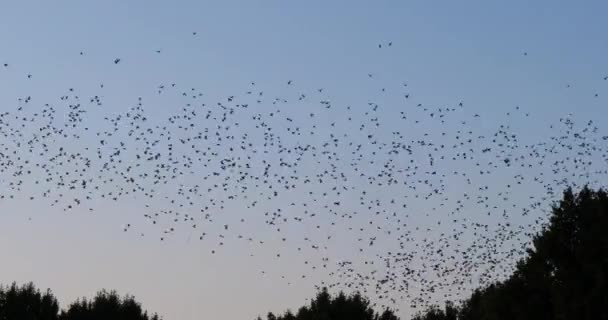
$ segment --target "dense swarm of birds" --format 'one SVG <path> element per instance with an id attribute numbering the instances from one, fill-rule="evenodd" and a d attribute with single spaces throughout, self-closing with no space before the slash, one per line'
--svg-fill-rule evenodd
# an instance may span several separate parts
<path id="1" fill-rule="evenodd" d="M 160 84 L 154 91 L 182 104 L 161 119 L 145 109 L 146 99 L 134 97 L 134 104 L 123 112 L 102 117 L 90 116 L 104 105 L 104 85 L 98 85 L 99 95 L 83 96 L 70 87 L 54 101 L 40 102 L 29 96 L 20 98 L 16 109 L 0 113 L 0 201 L 23 199 L 42 202 L 69 211 L 79 209 L 94 212 L 96 203 L 136 199 L 146 212 L 140 220 L 126 222 L 123 230 L 166 241 L 181 233 L 211 246 L 210 254 L 229 249 L 225 245 L 229 240 L 250 247 L 251 255 L 266 245 L 273 250 L 274 259 L 291 259 L 290 263 L 300 263 L 309 273 L 281 277 L 285 282 L 308 281 L 313 272 L 322 272 L 325 276 L 318 286 L 361 292 L 381 306 L 417 308 L 439 301 L 456 299 L 477 286 L 509 274 L 533 234 L 544 226 L 545 204 L 559 196 L 563 187 L 584 184 L 600 186 L 608 174 L 608 136 L 602 135 L 595 121 L 576 122 L 569 114 L 547 128 L 544 136 L 528 136 L 513 128 L 513 124 L 533 120 L 528 111 L 517 106 L 504 111 L 506 122 L 492 127 L 482 124 L 485 115 L 469 112 L 464 101 L 438 107 L 423 104 L 405 83 L 383 89 L 371 73 L 362 75 L 383 94 L 397 96 L 395 105 L 366 101 L 354 106 L 336 102 L 324 88 L 299 88 L 296 80 L 286 80 L 279 95 L 274 96 L 252 81 L 248 90 L 211 102 L 201 89 L 173 83 Z M 125 65 L 118 57 L 107 65 Z M 394 45 L 389 42 L 377 45 L 383 50 Z M 262 276 L 271 273 L 262 267 Z"/>

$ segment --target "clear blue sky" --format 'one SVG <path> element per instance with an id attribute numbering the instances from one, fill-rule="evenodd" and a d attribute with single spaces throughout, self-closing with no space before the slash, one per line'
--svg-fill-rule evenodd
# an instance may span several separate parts
<path id="1" fill-rule="evenodd" d="M 178 97 L 168 98 L 156 96 L 154 88 L 174 82 L 185 88 L 195 87 L 205 92 L 211 102 L 246 91 L 251 80 L 271 96 L 296 96 L 284 85 L 288 79 L 307 92 L 323 87 L 328 98 L 342 105 L 362 105 L 370 101 L 395 102 L 379 94 L 382 87 L 395 91 L 407 82 L 410 94 L 425 105 L 452 106 L 464 100 L 468 114 L 482 113 L 485 120 L 472 125 L 492 127 L 504 120 L 504 110 L 519 105 L 533 115 L 535 119 L 512 124 L 522 136 L 532 139 L 543 136 L 548 125 L 571 112 L 582 121 L 608 119 L 608 81 L 602 80 L 608 73 L 607 1 L 275 1 L 74 1 L 13 1 L 0 6 L 0 64 L 9 63 L 9 68 L 0 67 L 0 112 L 14 110 L 20 97 L 32 96 L 35 103 L 54 101 L 72 87 L 86 96 L 97 93 L 100 82 L 105 85 L 104 112 L 122 112 L 144 97 L 149 111 L 161 117 L 179 104 Z M 138 222 L 143 212 L 137 198 L 116 204 L 99 202 L 94 215 L 76 211 L 67 214 L 39 203 L 20 200 L 0 202 L 0 251 L 4 256 L 0 269 L 0 282 L 33 281 L 42 288 L 50 287 L 65 302 L 107 287 L 134 294 L 148 308 L 170 319 L 251 319 L 267 311 L 298 307 L 313 293 L 309 284 L 300 282 L 288 287 L 284 282 L 258 276 L 263 260 L 246 260 L 250 250 L 237 245 L 212 257 L 207 248 L 184 236 L 162 244 L 155 239 L 122 232 L 120 225 L 128 221 Z M 301 268 L 298 264 L 285 262 L 269 267 L 281 270 Z M 122 59 L 119 65 L 112 64 L 115 58 Z M 348 242 L 336 246 L 347 249 Z"/>

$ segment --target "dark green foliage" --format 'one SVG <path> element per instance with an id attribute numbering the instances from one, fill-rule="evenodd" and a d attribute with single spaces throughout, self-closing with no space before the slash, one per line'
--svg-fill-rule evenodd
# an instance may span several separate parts
<path id="1" fill-rule="evenodd" d="M 134 300 L 133 296 L 127 296 L 123 299 L 115 292 L 100 291 L 92 301 L 87 301 L 86 299 L 82 299 L 75 302 L 69 307 L 67 311 L 62 312 L 59 320 L 102 320 L 106 319 L 123 320 L 156 320 L 159 318 L 155 315 L 150 318 L 147 315 L 142 309 L 140 304 Z"/>
<path id="2" fill-rule="evenodd" d="M 76 301 L 66 310 L 60 312 L 59 304 L 53 294 L 49 290 L 42 294 L 31 282 L 20 287 L 14 283 L 9 287 L 0 287 L 0 320 L 105 320 L 109 319 L 116 320 L 159 320 L 157 315 L 150 317 L 143 311 L 139 303 L 131 296 L 121 297 L 114 291 L 110 292 L 102 291 L 91 301 L 84 299 Z"/>
<path id="3" fill-rule="evenodd" d="M 457 318 L 450 312 L 433 308 L 415 318 L 417 320 L 451 319 L 468 320 L 515 320 L 519 319 L 550 320 L 590 319 L 597 320 L 608 320 L 608 195 L 603 190 L 593 191 L 586 187 L 575 195 L 571 189 L 566 190 L 562 201 L 553 208 L 549 226 L 533 239 L 533 249 L 528 250 L 528 257 L 519 262 L 513 275 L 506 280 L 475 291 L 470 298 L 464 301 L 457 312 Z"/>
<path id="4" fill-rule="evenodd" d="M 341 320 L 345 319 L 352 320 L 399 320 L 391 310 L 386 310 L 381 314 L 376 313 L 370 306 L 370 302 L 358 293 L 348 296 L 341 292 L 337 296 L 333 297 L 329 294 L 326 288 L 323 288 L 311 302 L 309 306 L 301 307 L 295 315 L 289 311 L 279 316 L 269 313 L 266 318 L 268 320 Z"/>
<path id="5" fill-rule="evenodd" d="M 0 320 L 53 320 L 58 319 L 59 305 L 57 301 L 50 291 L 42 293 L 31 283 L 26 284 L 20 287 L 14 283 L 9 287 L 0 287 Z"/>

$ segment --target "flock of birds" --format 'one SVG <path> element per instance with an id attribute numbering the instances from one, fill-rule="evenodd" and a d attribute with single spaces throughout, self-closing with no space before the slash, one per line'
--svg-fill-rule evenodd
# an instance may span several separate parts
<path id="1" fill-rule="evenodd" d="M 448 299 L 457 299 L 474 288 L 510 274 L 514 261 L 522 257 L 532 235 L 543 227 L 550 202 L 558 198 L 565 187 L 586 184 L 600 187 L 608 174 L 608 136 L 602 135 L 595 121 L 578 123 L 568 115 L 544 130 L 543 136 L 527 137 L 511 127 L 531 119 L 529 112 L 517 106 L 505 111 L 506 122 L 490 129 L 481 125 L 483 115 L 469 112 L 463 100 L 448 106 L 429 106 L 418 100 L 405 82 L 389 91 L 369 75 L 370 85 L 377 86 L 380 94 L 393 94 L 394 104 L 368 101 L 352 106 L 333 101 L 327 90 L 299 88 L 294 80 L 286 80 L 279 95 L 273 95 L 251 81 L 248 90 L 210 102 L 202 90 L 173 83 L 160 84 L 153 94 L 180 103 L 165 119 L 146 109 L 146 99 L 139 96 L 125 112 L 97 117 L 106 95 L 102 84 L 97 95 L 83 96 L 70 87 L 53 101 L 41 102 L 30 96 L 19 99 L 17 109 L 0 113 L 0 203 L 14 199 L 42 202 L 66 210 L 95 211 L 95 203 L 136 199 L 146 212 L 139 221 L 125 223 L 124 232 L 136 232 L 165 242 L 179 234 L 210 244 L 210 255 L 228 249 L 228 242 L 250 247 L 252 254 L 267 246 L 273 249 L 273 259 L 303 264 L 296 270 L 309 270 L 296 276 L 281 275 L 285 282 L 308 281 L 316 271 L 324 275 L 316 285 L 345 290 L 359 290 L 381 306 L 419 308 Z M 379 48 L 392 47 L 392 42 L 378 44 Z M 269 275 L 264 267 L 259 273 Z"/>

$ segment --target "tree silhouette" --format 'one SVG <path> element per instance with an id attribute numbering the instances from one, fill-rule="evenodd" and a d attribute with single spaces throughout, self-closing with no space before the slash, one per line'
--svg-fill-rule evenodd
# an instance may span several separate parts
<path id="1" fill-rule="evenodd" d="M 44 294 L 37 290 L 32 283 L 25 284 L 20 287 L 15 282 L 9 287 L 0 287 L 0 320 L 7 320 L 17 319 L 24 320 L 54 320 L 58 319 L 59 305 L 56 299 L 48 289 Z"/>
<path id="2" fill-rule="evenodd" d="M 533 248 L 527 250 L 528 256 L 517 264 L 515 272 L 508 279 L 477 290 L 461 304 L 455 315 L 453 307 L 444 311 L 434 307 L 421 314 L 417 315 L 416 320 L 449 319 L 469 320 L 494 319 L 545 319 L 550 320 L 583 319 L 608 319 L 608 240 L 608 196 L 604 190 L 593 191 L 585 186 L 578 194 L 574 194 L 571 188 L 567 189 L 558 205 L 553 206 L 549 225 L 533 238 Z"/>
<path id="3" fill-rule="evenodd" d="M 143 311 L 140 304 L 136 302 L 133 296 L 126 296 L 122 298 L 114 291 L 107 291 L 103 290 L 99 292 L 91 302 L 84 298 L 76 301 L 65 311 L 60 316 L 59 320 L 103 320 L 107 319 L 122 320 L 159 320 L 156 314 L 149 318 L 147 312 Z"/>
<path id="4" fill-rule="evenodd" d="M 549 224 L 533 239 L 531 248 L 527 250 L 527 257 L 517 263 L 514 273 L 507 279 L 476 290 L 458 306 L 448 301 L 443 309 L 435 306 L 415 316 L 413 320 L 528 320 L 562 320 L 579 319 L 608 320 L 608 195 L 604 190 L 593 191 L 586 187 L 576 194 L 570 189 L 565 190 L 562 201 L 552 207 Z M 101 291 L 91 300 L 82 297 L 60 313 L 59 303 L 50 290 L 42 293 L 31 283 L 20 286 L 14 283 L 8 287 L 0 286 L 0 320 L 158 320 L 156 313 L 150 317 L 133 296 L 120 297 L 115 291 Z M 332 297 L 324 287 L 309 304 L 300 308 L 295 314 L 288 310 L 280 316 L 268 312 L 266 320 L 399 320 L 393 311 L 388 309 L 379 314 L 371 308 L 369 300 L 356 293 L 347 296 L 341 292 Z"/>
<path id="5" fill-rule="evenodd" d="M 277 316 L 270 312 L 266 317 L 267 320 L 339 320 L 343 319 L 356 320 L 398 320 L 398 317 L 392 311 L 387 309 L 381 314 L 376 313 L 370 306 L 370 302 L 358 293 L 353 294 L 348 296 L 341 292 L 334 297 L 329 294 L 327 288 L 323 288 L 311 302 L 309 306 L 302 306 L 295 315 L 290 310 L 286 311 L 283 315 Z"/>
<path id="6" fill-rule="evenodd" d="M 122 298 L 114 291 L 100 291 L 93 300 L 80 299 L 70 305 L 68 309 L 60 312 L 59 303 L 50 290 L 41 293 L 31 282 L 20 286 L 15 283 L 8 287 L 0 286 L 0 320 L 105 320 L 109 319 L 118 320 L 160 320 L 155 313 L 151 318 L 142 309 L 140 304 L 136 302 L 133 296 L 126 296 Z"/>

